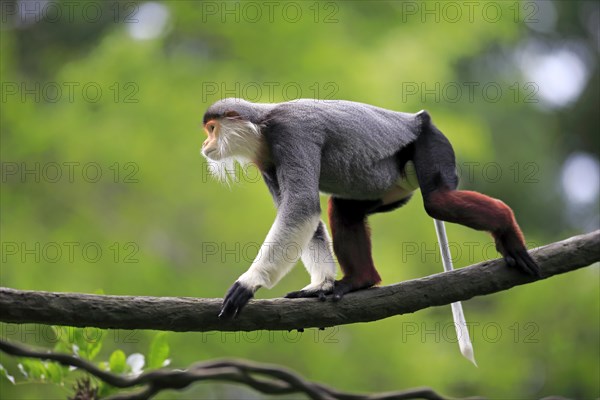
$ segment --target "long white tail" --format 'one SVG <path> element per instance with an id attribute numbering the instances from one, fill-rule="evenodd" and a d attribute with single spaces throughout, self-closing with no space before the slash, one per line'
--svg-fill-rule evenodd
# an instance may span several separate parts
<path id="1" fill-rule="evenodd" d="M 463 356 L 477 366 L 474 356 L 474 352 L 463 311 L 461 302 L 456 302 L 451 304 L 452 313 L 460 350 Z M 453 268 L 444 222 L 436 219 L 434 220 L 436 231 L 443 263 L 444 271 L 451 271 Z"/>

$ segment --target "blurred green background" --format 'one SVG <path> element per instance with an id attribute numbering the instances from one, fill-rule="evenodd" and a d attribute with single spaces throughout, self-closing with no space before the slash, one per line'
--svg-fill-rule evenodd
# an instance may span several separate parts
<path id="1" fill-rule="evenodd" d="M 306 97 L 349 99 L 410 113 L 426 108 L 456 148 L 462 188 L 485 192 L 512 205 L 531 248 L 599 228 L 599 3 L 571 1 L 473 2 L 278 2 L 166 1 L 162 2 L 6 1 L 1 3 L 1 150 L 2 172 L 0 229 L 2 246 L 1 285 L 19 289 L 133 295 L 219 297 L 250 264 L 276 213 L 267 190 L 253 169 L 229 189 L 210 178 L 199 149 L 204 137 L 200 122 L 206 106 L 223 97 L 243 97 L 252 101 L 277 102 Z M 492 398 L 536 398 L 553 394 L 582 399 L 600 396 L 600 314 L 599 267 L 595 266 L 464 303 L 479 368 L 475 368 L 458 353 L 449 305 L 372 323 L 343 326 L 323 331 L 232 333 L 169 333 L 173 366 L 184 367 L 195 361 L 224 357 L 239 357 L 286 366 L 309 378 L 347 391 L 370 392 L 429 386 L 449 396 L 486 396 Z M 371 218 L 375 261 L 386 285 L 440 272 L 434 229 L 418 194 L 404 209 Z M 456 268 L 498 256 L 488 235 L 451 224 L 447 227 Z M 198 383 L 184 392 L 164 392 L 159 398 L 260 398 L 264 396 L 238 386 Z M 2 377 L 0 395 L 4 399 L 65 398 L 67 389 L 43 384 L 12 385 Z M 127 354 L 145 350 L 153 332 L 107 331 L 102 355 L 121 347 Z M 43 327 L 1 324 L 3 338 L 42 346 L 53 344 Z M 305 286 L 310 279 L 300 264 L 275 289 L 258 291 L 257 298 L 276 297 Z M 15 361 L 2 355 L 0 361 L 17 376 Z"/>

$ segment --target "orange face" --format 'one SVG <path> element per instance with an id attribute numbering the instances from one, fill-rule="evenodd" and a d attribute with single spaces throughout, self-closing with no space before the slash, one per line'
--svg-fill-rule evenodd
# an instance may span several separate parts
<path id="1" fill-rule="evenodd" d="M 202 144 L 202 153 L 208 157 L 210 153 L 217 151 L 217 138 L 219 131 L 219 121 L 214 119 L 209 121 L 204 125 L 204 129 L 208 137 Z"/>

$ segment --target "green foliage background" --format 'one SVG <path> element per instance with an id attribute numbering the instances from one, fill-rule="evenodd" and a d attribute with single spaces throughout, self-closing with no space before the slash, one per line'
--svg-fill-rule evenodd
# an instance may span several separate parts
<path id="1" fill-rule="evenodd" d="M 160 38 L 136 41 L 128 32 L 134 22 L 124 21 L 126 12 L 144 3 L 103 3 L 103 17 L 92 23 L 81 16 L 16 25 L 5 7 L 0 41 L 2 190 L 1 195 L 2 286 L 21 289 L 133 295 L 219 297 L 249 265 L 276 214 L 271 199 L 256 173 L 229 189 L 210 179 L 199 151 L 203 138 L 201 119 L 206 106 L 223 97 L 246 95 L 264 102 L 291 100 L 290 96 L 351 99 L 411 113 L 426 108 L 455 146 L 459 163 L 476 162 L 473 177 L 463 171 L 462 188 L 483 191 L 512 205 L 532 248 L 584 231 L 569 220 L 559 178 L 563 161 L 575 150 L 598 156 L 598 101 L 597 44 L 584 28 L 580 15 L 590 3 L 554 2 L 558 19 L 553 31 L 541 34 L 523 23 L 524 2 L 496 2 L 503 16 L 492 23 L 476 11 L 472 20 L 465 14 L 456 21 L 421 14 L 425 6 L 435 10 L 435 3 L 410 2 L 421 12 L 412 16 L 402 2 L 296 2 L 303 15 L 294 23 L 280 12 L 287 3 L 278 3 L 270 21 L 261 2 L 263 17 L 256 21 L 243 2 L 165 1 L 170 21 Z M 578 398 L 599 397 L 599 299 L 598 266 L 463 303 L 467 319 L 473 326 L 472 336 L 479 368 L 475 368 L 459 355 L 448 306 L 372 323 L 344 326 L 324 331 L 233 333 L 170 333 L 168 337 L 174 366 L 183 367 L 195 361 L 224 357 L 240 357 L 287 366 L 312 379 L 346 391 L 373 392 L 427 385 L 449 396 L 487 396 L 491 398 L 532 398 L 554 394 Z M 532 37 L 551 44 L 575 37 L 591 48 L 594 62 L 589 83 L 577 101 L 561 109 L 547 109 L 529 101 L 526 80 L 511 57 L 512 51 Z M 419 194 L 400 211 L 371 218 L 375 259 L 385 285 L 441 271 L 432 220 L 424 213 Z M 448 229 L 457 268 L 497 256 L 488 235 L 451 224 Z M 221 384 L 199 384 L 181 393 L 165 393 L 160 398 L 261 398 L 245 389 Z M 117 348 L 128 354 L 148 348 L 150 332 L 108 332 L 102 350 L 105 359 Z M 4 379 L 0 383 L 1 398 L 65 398 L 64 388 L 34 384 L 13 386 Z M 50 346 L 52 338 L 43 327 L 1 324 L 3 338 Z M 64 89 L 71 82 L 77 83 L 72 102 L 64 92 L 58 101 L 10 92 L 14 87 L 57 84 Z M 258 291 L 257 298 L 277 297 L 308 284 L 308 276 L 300 264 L 275 289 Z M 468 82 L 497 84 L 504 90 L 498 101 L 489 101 L 478 88 L 471 102 L 465 89 Z M 61 165 L 63 176 L 56 182 L 31 174 L 22 176 L 23 168 L 42 168 L 50 163 Z M 39 260 L 22 250 L 37 246 L 50 250 L 49 243 L 57 243 L 64 252 L 55 263 L 38 250 Z M 104 252 L 97 262 L 86 261 L 81 252 L 86 243 L 96 243 Z M 101 86 L 103 96 L 93 103 L 78 89 L 91 82 Z M 97 182 L 88 182 L 83 167 L 92 163 L 100 166 L 102 175 Z M 457 102 L 442 92 L 448 84 L 458 84 L 464 91 Z M 408 94 L 406 88 L 423 85 L 438 95 Z M 584 211 L 584 219 L 598 221 L 597 202 Z M 491 161 L 500 167 L 501 177 L 490 179 L 496 170 L 485 169 Z M 14 361 L 2 355 L 0 362 L 15 373 Z M 220 12 L 226 6 L 233 14 L 210 14 L 207 4 Z M 65 163 L 74 163 L 74 179 L 68 179 Z M 71 261 L 64 243 L 77 243 Z M 220 249 L 217 255 L 206 251 L 214 244 Z M 17 255 L 6 251 L 16 244 Z M 115 18 L 114 5 L 123 13 Z"/>

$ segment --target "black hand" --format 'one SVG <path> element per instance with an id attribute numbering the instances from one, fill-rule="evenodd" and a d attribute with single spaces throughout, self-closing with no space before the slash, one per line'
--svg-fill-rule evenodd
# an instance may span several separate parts
<path id="1" fill-rule="evenodd" d="M 237 280 L 228 291 L 224 299 L 222 308 L 219 315 L 219 318 L 229 319 L 237 316 L 241 310 L 254 295 L 253 291 L 245 287 L 240 283 Z"/>

